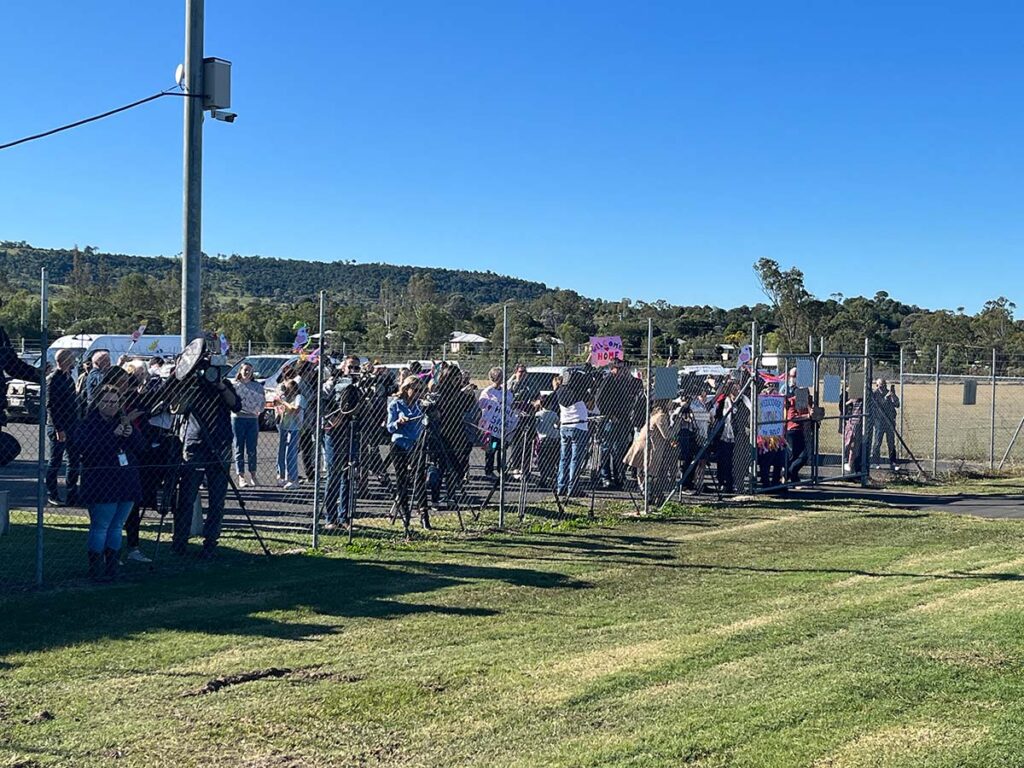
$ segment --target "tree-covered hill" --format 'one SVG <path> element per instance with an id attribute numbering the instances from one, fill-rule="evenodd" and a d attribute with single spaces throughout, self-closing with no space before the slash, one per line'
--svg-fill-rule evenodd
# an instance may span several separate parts
<path id="1" fill-rule="evenodd" d="M 427 268 L 347 261 L 322 262 L 235 255 L 204 256 L 203 271 L 206 285 L 219 296 L 251 297 L 292 304 L 326 289 L 338 300 L 362 304 L 376 303 L 385 280 L 396 291 L 405 290 L 414 275 L 430 276 L 439 294 L 459 294 L 474 304 L 491 304 L 507 301 L 527 301 L 537 298 L 549 290 L 544 284 L 488 272 Z M 49 249 L 36 248 L 24 242 L 0 241 L 0 276 L 5 275 L 10 287 L 30 289 L 37 288 L 40 269 L 46 266 L 53 285 L 69 285 L 84 273 L 94 280 L 111 283 L 133 273 L 162 278 L 180 270 L 180 258 L 102 253 L 93 248 Z"/>

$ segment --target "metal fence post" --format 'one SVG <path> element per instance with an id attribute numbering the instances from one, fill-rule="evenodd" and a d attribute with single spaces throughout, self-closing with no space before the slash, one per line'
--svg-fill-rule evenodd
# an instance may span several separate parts
<path id="1" fill-rule="evenodd" d="M 505 521 L 505 459 L 506 421 L 507 402 L 506 398 L 507 390 L 508 346 L 508 319 L 507 304 L 504 304 L 502 315 L 503 328 L 502 355 L 502 384 L 499 396 L 500 402 L 500 438 L 497 457 L 499 474 L 499 496 L 498 527 L 503 529 Z"/>
<path id="2" fill-rule="evenodd" d="M 992 351 L 991 376 L 991 399 L 990 422 L 989 470 L 993 471 L 995 463 L 996 408 L 996 351 L 994 347 Z"/>
<path id="3" fill-rule="evenodd" d="M 904 392 L 905 380 L 905 364 L 904 360 L 905 348 L 902 344 L 900 347 L 899 368 L 899 399 L 900 403 L 899 412 L 899 434 L 905 441 L 904 418 L 904 414 L 906 405 Z M 902 454 L 902 444 L 900 450 Z"/>
<path id="4" fill-rule="evenodd" d="M 646 372 L 645 430 L 644 461 L 644 495 L 643 514 L 647 515 L 649 511 L 649 478 L 651 435 L 651 400 L 653 392 L 652 367 L 653 325 L 653 319 L 649 317 L 648 322 Z"/>
<path id="5" fill-rule="evenodd" d="M 862 486 L 867 486 L 870 480 L 871 441 L 874 427 L 873 420 L 874 416 L 872 407 L 873 385 L 872 377 L 873 373 L 870 357 L 870 339 L 864 338 L 864 360 L 863 364 L 864 374 L 862 415 L 861 468 L 861 480 Z"/>
<path id="6" fill-rule="evenodd" d="M 759 417 L 758 390 L 757 382 L 760 359 L 760 355 L 754 352 L 758 335 L 757 321 L 751 321 L 751 353 L 750 404 L 748 434 L 748 439 L 750 454 L 748 465 L 748 488 L 751 493 L 756 493 L 758 488 L 758 464 L 757 437 Z M 811 345 L 811 337 L 809 337 L 809 348 Z"/>
<path id="7" fill-rule="evenodd" d="M 933 477 L 938 477 L 939 432 L 940 399 L 940 345 L 936 345 L 935 378 L 934 422 L 933 429 Z"/>
<path id="8" fill-rule="evenodd" d="M 40 387 L 38 413 L 37 500 L 36 537 L 36 566 L 35 581 L 37 586 L 42 586 L 43 580 L 44 551 L 43 547 L 44 529 L 44 512 L 47 501 L 45 478 L 47 464 L 46 457 L 46 419 L 47 385 L 45 373 L 48 344 L 48 277 L 47 270 L 44 266 L 41 270 L 40 305 L 40 347 L 41 351 L 40 366 Z"/>
<path id="9" fill-rule="evenodd" d="M 318 324 L 319 334 L 317 350 L 317 384 L 314 431 L 314 455 L 315 459 L 314 474 L 312 547 L 317 550 L 319 543 L 319 527 L 322 498 L 321 493 L 321 471 L 323 432 L 322 410 L 323 392 L 323 372 L 325 353 L 324 343 L 325 337 L 325 291 L 321 290 L 319 296 L 319 311 Z"/>

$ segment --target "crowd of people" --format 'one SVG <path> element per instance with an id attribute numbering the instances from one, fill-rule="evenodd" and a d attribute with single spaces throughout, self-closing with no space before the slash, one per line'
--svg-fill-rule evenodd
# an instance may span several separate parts
<path id="1" fill-rule="evenodd" d="M 647 490 L 656 505 L 677 491 L 700 490 L 709 478 L 721 493 L 741 491 L 753 465 L 760 489 L 781 490 L 800 480 L 820 412 L 807 390 L 796 387 L 796 368 L 779 381 L 758 382 L 760 393 L 784 396 L 782 439 L 750 442 L 750 379 L 681 377 L 676 397 L 652 397 L 647 418 L 647 382 L 621 359 L 602 369 L 579 365 L 541 382 L 520 364 L 506 383 L 501 368 L 492 368 L 482 389 L 456 364 L 440 362 L 424 370 L 416 361 L 398 370 L 351 356 L 322 368 L 307 358 L 284 365 L 273 391 L 257 380 L 252 366 L 243 362 L 230 381 L 218 375 L 175 377 L 175 361 L 134 359 L 114 360 L 103 350 L 78 363 L 72 350 L 57 350 L 47 389 L 49 459 L 45 479 L 50 504 L 85 506 L 89 512 L 88 565 L 94 579 L 112 579 L 122 561 L 149 562 L 139 547 L 142 510 L 172 516 L 171 552 L 186 553 L 201 485 L 208 490 L 200 557 L 215 557 L 229 487 L 293 489 L 321 478 L 324 532 L 338 531 L 353 520 L 356 498 L 365 498 L 375 482 L 409 536 L 413 515 L 429 530 L 431 509 L 469 507 L 470 457 L 475 447 L 483 451 L 482 481 L 496 483 L 499 478 L 550 493 L 561 502 L 600 490 Z M 891 467 L 896 467 L 895 421 L 900 399 L 882 379 L 871 390 L 870 455 L 876 464 L 885 441 Z M 859 472 L 864 431 L 862 398 L 843 397 L 840 410 L 844 470 Z M 261 478 L 259 440 L 269 413 L 277 427 L 276 482 Z M 66 497 L 62 499 L 58 479 L 63 466 Z"/>

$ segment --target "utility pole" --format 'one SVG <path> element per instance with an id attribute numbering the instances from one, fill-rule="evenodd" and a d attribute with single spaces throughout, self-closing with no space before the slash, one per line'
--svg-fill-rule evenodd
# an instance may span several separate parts
<path id="1" fill-rule="evenodd" d="M 201 272 L 202 162 L 204 71 L 203 57 L 204 39 L 204 0 L 186 0 L 185 56 L 184 63 L 184 86 L 187 95 L 184 99 L 183 241 L 182 258 L 181 334 L 183 347 L 201 335 Z"/>

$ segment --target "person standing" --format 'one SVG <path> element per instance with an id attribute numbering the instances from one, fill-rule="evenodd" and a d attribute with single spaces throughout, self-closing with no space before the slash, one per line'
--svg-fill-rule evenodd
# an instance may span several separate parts
<path id="1" fill-rule="evenodd" d="M 559 417 L 560 455 L 557 482 L 557 494 L 567 497 L 577 494 L 579 478 L 585 460 L 589 438 L 589 431 L 588 427 L 589 413 L 585 400 L 586 395 L 584 375 L 570 370 L 568 380 L 556 390 L 556 397 L 559 408 Z"/>
<path id="2" fill-rule="evenodd" d="M 57 351 L 55 356 L 56 366 L 48 381 L 47 397 L 49 460 L 45 481 L 49 503 L 55 506 L 63 506 L 58 487 L 58 474 L 66 455 L 67 469 L 65 481 L 69 502 L 76 500 L 79 474 L 78 459 L 73 439 L 78 425 L 78 403 L 71 372 L 75 362 L 74 351 L 65 348 Z"/>
<path id="3" fill-rule="evenodd" d="M 881 444 L 884 438 L 888 451 L 890 471 L 898 471 L 895 435 L 897 411 L 901 404 L 898 395 L 885 379 L 876 379 L 872 394 L 872 412 L 870 418 L 872 425 L 871 460 L 873 464 L 880 465 Z"/>
<path id="4" fill-rule="evenodd" d="M 632 464 L 623 460 L 634 439 L 632 418 L 637 403 L 643 400 L 644 390 L 642 382 L 631 374 L 627 365 L 621 360 L 615 360 L 610 364 L 608 376 L 600 383 L 595 404 L 598 413 L 605 418 L 601 431 L 600 450 L 600 471 L 602 487 L 619 490 L 623 487 L 626 467 Z"/>
<path id="5" fill-rule="evenodd" d="M 247 486 L 254 487 L 258 484 L 257 469 L 257 452 L 259 432 L 259 419 L 265 407 L 265 392 L 264 385 L 254 379 L 254 371 L 252 365 L 244 361 L 240 366 L 234 381 L 234 386 L 240 401 L 240 411 L 231 415 L 234 450 L 233 454 L 234 466 L 237 476 L 237 484 L 240 489 Z"/>
<path id="6" fill-rule="evenodd" d="M 410 375 L 403 380 L 397 396 L 389 402 L 386 425 L 387 430 L 391 437 L 391 459 L 395 469 L 397 490 L 396 504 L 398 511 L 402 516 L 406 538 L 409 537 L 411 516 L 410 495 L 420 514 L 421 524 L 424 529 L 431 529 L 426 500 L 426 482 L 422 452 L 415 451 L 423 428 L 423 412 L 418 401 L 421 384 L 416 376 Z"/>
<path id="7" fill-rule="evenodd" d="M 498 465 L 503 465 L 501 438 L 502 409 L 504 408 L 504 431 L 506 439 L 514 433 L 518 421 L 516 413 L 512 407 L 513 397 L 503 386 L 503 373 L 501 368 L 494 367 L 489 370 L 490 385 L 482 390 L 478 401 L 481 409 L 482 429 L 485 452 L 485 477 L 495 478 L 495 458 L 499 457 Z M 497 470 L 502 471 L 504 466 L 499 466 Z"/>
<path id="8" fill-rule="evenodd" d="M 80 501 L 87 506 L 90 519 L 88 541 L 89 576 L 94 579 L 111 580 L 116 576 L 122 539 L 122 529 L 129 514 L 142 495 L 137 462 L 137 456 L 141 449 L 141 438 L 121 409 L 121 394 L 115 387 L 107 386 L 94 393 L 94 406 L 76 431 L 75 440 L 81 447 L 82 463 Z"/>
<path id="9" fill-rule="evenodd" d="M 36 368 L 21 360 L 15 350 L 5 329 L 0 325 L 0 431 L 7 423 L 6 410 L 8 406 L 6 376 L 39 384 L 41 374 Z M 14 458 L 19 450 L 17 441 L 9 435 L 0 440 L 0 455 L 7 454 L 0 461 L 0 465 Z"/>
<path id="10" fill-rule="evenodd" d="M 324 456 L 327 469 L 327 482 L 324 503 L 325 531 L 335 530 L 349 521 L 352 511 L 352 500 L 354 489 L 352 482 L 357 478 L 360 450 L 360 424 L 359 413 L 363 399 L 359 383 L 360 363 L 358 357 L 348 356 L 343 362 L 339 370 L 325 383 L 323 395 L 328 413 L 324 422 Z"/>
<path id="11" fill-rule="evenodd" d="M 787 482 L 793 483 L 800 482 L 800 471 L 807 462 L 807 450 L 805 426 L 810 421 L 810 397 L 806 392 L 801 393 L 792 389 L 792 393 L 786 396 L 785 405 L 785 437 L 788 451 L 787 466 Z M 798 403 L 799 398 L 804 400 Z"/>
<path id="12" fill-rule="evenodd" d="M 86 399 L 85 403 L 87 407 L 91 407 L 94 403 L 96 396 L 104 383 L 108 372 L 111 368 L 111 361 L 109 352 L 105 350 L 99 350 L 91 355 L 91 360 L 92 364 L 85 381 L 85 393 Z"/>
<path id="13" fill-rule="evenodd" d="M 200 376 L 196 381 L 194 394 L 190 396 L 191 403 L 183 434 L 183 458 L 179 480 L 178 504 L 175 508 L 172 551 L 180 556 L 186 553 L 193 513 L 200 486 L 204 481 L 207 489 L 208 505 L 203 527 L 204 542 L 201 557 L 209 559 L 215 556 L 223 520 L 225 500 L 229 481 L 232 440 L 230 413 L 237 413 L 241 406 L 239 398 L 229 381 L 222 379 L 212 382 Z"/>
<path id="14" fill-rule="evenodd" d="M 307 404 L 306 399 L 301 393 L 297 379 L 289 379 L 281 387 L 279 400 L 276 407 L 278 415 L 279 446 L 277 467 L 279 485 L 286 490 L 293 488 L 298 484 L 300 434 Z"/>

